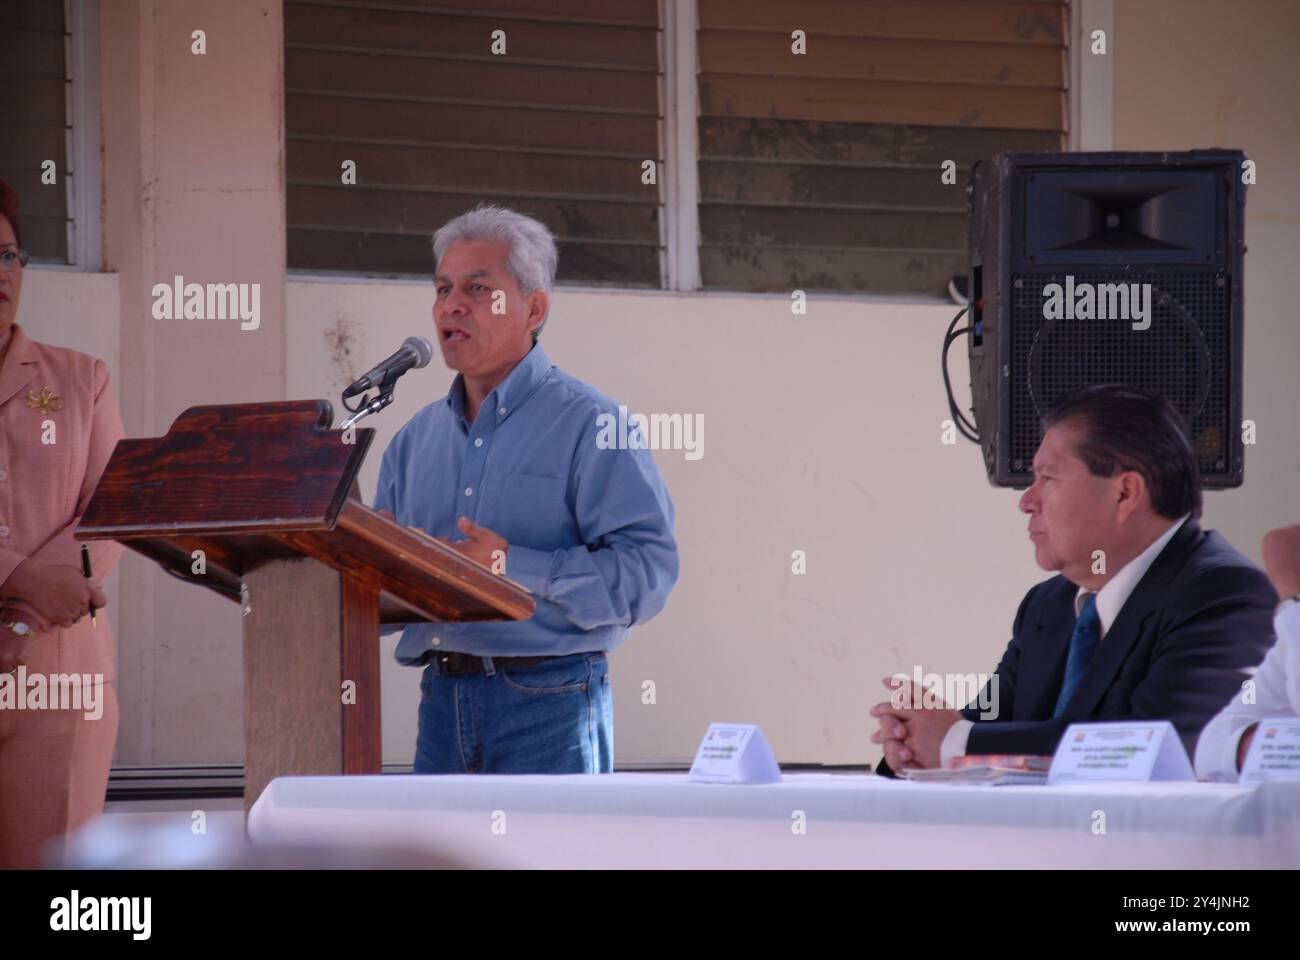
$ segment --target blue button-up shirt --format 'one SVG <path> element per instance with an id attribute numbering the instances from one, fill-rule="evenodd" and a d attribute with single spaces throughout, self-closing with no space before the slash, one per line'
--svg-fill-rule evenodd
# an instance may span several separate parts
<path id="1" fill-rule="evenodd" d="M 649 450 L 600 448 L 600 414 L 618 415 L 618 403 L 555 367 L 538 344 L 484 400 L 473 424 L 466 420 L 463 377 L 458 375 L 446 397 L 423 408 L 398 432 L 384 454 L 374 507 L 390 510 L 400 522 L 455 541 L 465 539 L 456 526 L 460 515 L 501 535 L 508 543 L 504 574 L 534 593 L 537 608 L 529 621 L 409 624 L 404 629 L 395 654 L 399 662 L 416 665 L 430 650 L 466 652 L 482 656 L 557 655 L 614 649 L 622 643 L 632 625 L 646 621 L 661 610 L 680 572 L 674 534 L 675 509 Z"/>

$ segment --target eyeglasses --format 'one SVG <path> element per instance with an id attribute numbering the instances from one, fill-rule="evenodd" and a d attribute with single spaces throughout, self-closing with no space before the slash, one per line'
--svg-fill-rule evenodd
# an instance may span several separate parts
<path id="1" fill-rule="evenodd" d="M 29 251 L 18 249 L 20 250 L 6 250 L 0 253 L 0 266 L 7 270 L 14 271 L 20 266 L 24 267 L 28 264 L 30 256 Z"/>

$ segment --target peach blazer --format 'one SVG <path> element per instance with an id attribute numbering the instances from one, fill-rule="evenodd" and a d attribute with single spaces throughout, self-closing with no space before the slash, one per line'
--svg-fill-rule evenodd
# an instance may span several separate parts
<path id="1" fill-rule="evenodd" d="M 115 446 L 125 432 L 104 362 L 79 352 L 33 341 L 14 323 L 8 351 L 0 368 L 0 585 L 25 558 L 80 567 L 80 543 L 71 536 Z M 99 673 L 110 683 L 114 680 L 114 648 L 107 616 L 99 616 L 97 628 L 88 617 L 67 629 L 52 627 L 30 616 L 18 616 L 40 630 L 28 661 L 28 671 Z M 125 549 L 114 541 L 90 541 L 93 576 L 102 583 Z M 17 609 L 9 606 L 5 620 Z"/>

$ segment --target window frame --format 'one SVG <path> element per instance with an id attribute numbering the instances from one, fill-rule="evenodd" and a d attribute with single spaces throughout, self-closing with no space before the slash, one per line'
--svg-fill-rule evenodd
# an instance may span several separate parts
<path id="1" fill-rule="evenodd" d="M 699 250 L 698 85 L 697 29 L 699 21 L 697 0 L 659 0 L 663 62 L 661 96 L 664 167 L 660 172 L 663 212 L 660 234 L 664 252 L 659 290 L 634 287 L 557 283 L 557 290 L 645 295 L 694 294 L 712 296 L 786 300 L 788 293 L 704 289 L 702 284 Z M 1111 149 L 1113 116 L 1113 0 L 1065 0 L 1068 18 L 1067 77 L 1067 148 L 1072 151 L 1102 151 Z M 918 294 L 827 291 L 815 294 L 820 298 L 903 305 L 924 305 L 950 302 L 943 297 Z M 291 282 L 419 283 L 412 279 L 291 270 L 286 277 Z M 1094 28 L 1106 31 L 1108 53 L 1104 56 L 1080 56 Z M 68 0 L 72 2 L 99 2 L 95 0 Z"/>
<path id="2" fill-rule="evenodd" d="M 65 69 L 68 79 L 65 89 L 65 168 L 62 172 L 69 217 L 67 228 L 67 263 L 31 262 L 26 270 L 84 273 L 103 273 L 100 36 L 100 0 L 63 0 L 65 31 Z"/>

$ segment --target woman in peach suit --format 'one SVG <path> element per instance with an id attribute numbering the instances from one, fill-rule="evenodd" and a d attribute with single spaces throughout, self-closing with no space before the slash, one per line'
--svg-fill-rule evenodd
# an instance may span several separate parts
<path id="1" fill-rule="evenodd" d="M 118 708 L 114 686 L 114 650 L 106 616 L 89 617 L 90 604 L 102 609 L 107 600 L 99 585 L 121 555 L 122 546 L 108 540 L 90 543 L 94 579 L 83 577 L 79 544 L 71 535 L 123 430 L 104 362 L 84 354 L 31 341 L 15 322 L 27 255 L 20 249 L 15 193 L 0 180 L 0 868 L 36 867 L 62 851 L 57 839 L 102 811 L 118 723 Z M 78 688 L 45 679 L 57 674 L 78 674 Z"/>

